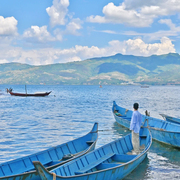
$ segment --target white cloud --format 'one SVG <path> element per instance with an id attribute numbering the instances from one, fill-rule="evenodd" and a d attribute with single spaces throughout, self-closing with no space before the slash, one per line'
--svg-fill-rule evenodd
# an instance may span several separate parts
<path id="1" fill-rule="evenodd" d="M 66 33 L 75 35 L 79 35 L 81 34 L 76 31 L 79 30 L 82 28 L 81 23 L 82 25 L 82 21 L 78 18 L 74 19 L 72 19 L 71 22 L 68 23 L 66 27 Z"/>
<path id="2" fill-rule="evenodd" d="M 27 39 L 28 40 L 33 41 L 44 42 L 49 41 L 53 41 L 56 39 L 54 38 L 53 38 L 47 30 L 47 26 L 41 26 L 43 27 L 35 26 L 31 26 L 31 28 L 30 28 L 24 32 L 23 37 Z"/>
<path id="3" fill-rule="evenodd" d="M 153 23 L 154 19 L 160 16 L 164 16 L 176 14 L 180 12 L 180 5 L 179 0 L 161 0 L 157 1 L 153 0 L 146 1 L 138 0 L 137 1 L 131 0 L 125 0 L 123 3 L 118 6 L 114 5 L 112 2 L 103 7 L 103 12 L 104 16 L 98 16 L 100 15 L 93 16 L 93 15 L 87 18 L 87 21 L 95 23 L 121 23 L 129 26 L 140 27 L 147 27 L 151 25 Z"/>
<path id="4" fill-rule="evenodd" d="M 0 16 L 0 36 L 12 36 L 17 35 L 17 25 L 18 21 L 13 17 L 9 17 L 5 18 L 2 16 Z"/>
<path id="5" fill-rule="evenodd" d="M 65 19 L 66 14 L 67 16 L 68 9 L 67 9 L 69 5 L 69 0 L 53 0 L 53 5 L 50 7 L 46 8 L 46 11 L 50 17 L 50 23 L 52 27 L 56 26 L 57 25 L 64 25 L 66 20 Z"/>
<path id="6" fill-rule="evenodd" d="M 120 23 L 128 25 L 128 26 L 143 27 L 149 26 L 153 21 L 153 18 L 149 16 L 150 17 L 147 17 L 137 11 L 132 9 L 128 10 L 126 10 L 126 7 L 124 3 L 123 2 L 120 6 L 116 6 L 112 3 L 110 3 L 103 8 L 103 12 L 104 16 L 91 16 L 87 18 L 87 21 L 95 23 L 118 23 L 116 24 Z"/>
<path id="7" fill-rule="evenodd" d="M 92 46 L 90 47 L 86 46 L 82 46 L 76 45 L 76 46 L 69 49 L 61 49 L 45 48 L 37 50 L 24 50 L 21 48 L 15 48 L 10 47 L 5 49 L 0 49 L 0 59 L 4 61 L 0 62 L 0 63 L 9 61 L 10 62 L 17 62 L 30 64 L 35 65 L 51 64 L 58 63 L 62 63 L 74 61 L 78 61 L 96 57 L 109 56 L 119 53 L 126 54 L 130 54 L 140 56 L 149 56 L 154 54 L 161 55 L 159 54 L 175 53 L 175 51 L 174 46 L 169 38 L 165 37 L 163 37 L 159 43 L 149 44 L 145 43 L 143 40 L 139 39 L 133 39 L 135 40 L 130 39 L 126 41 L 120 41 L 116 40 L 110 41 L 108 46 L 103 48 L 100 48 L 96 46 Z"/>
<path id="8" fill-rule="evenodd" d="M 180 12 L 180 5 L 179 0 L 151 0 L 145 1 L 139 0 L 133 1 L 135 0 L 125 0 L 124 2 L 126 6 L 126 9 L 139 9 L 144 13 L 149 13 L 159 15 L 169 15 L 174 14 Z M 154 11 L 154 10 L 158 9 L 160 11 Z M 151 9 L 152 11 L 150 11 Z"/>
<path id="9" fill-rule="evenodd" d="M 97 31 L 100 32 L 111 34 L 120 34 L 116 32 L 111 30 L 103 30 L 101 31 Z"/>
<path id="10" fill-rule="evenodd" d="M 142 39 L 149 42 L 155 41 L 159 40 L 164 37 L 174 37 L 178 35 L 179 34 L 175 31 L 170 31 L 172 30 L 165 31 L 161 30 L 156 32 L 150 33 L 138 33 L 133 31 L 129 31 L 122 33 L 125 35 L 132 36 L 137 39 L 138 38 Z"/>
<path id="11" fill-rule="evenodd" d="M 68 25 L 67 23 L 66 30 L 64 30 L 64 31 L 58 28 L 56 28 L 53 32 L 54 36 L 53 36 L 48 32 L 47 27 L 48 26 L 41 26 L 43 27 L 35 26 L 31 26 L 31 28 L 27 29 L 23 34 L 23 38 L 27 41 L 32 43 L 37 42 L 43 43 L 51 41 L 62 41 L 63 39 L 63 35 L 66 34 L 80 35 L 81 34 L 76 31 L 79 30 L 82 28 L 81 23 L 82 23 L 80 19 L 78 18 L 76 19 L 72 19 L 72 20 Z"/>
<path id="12" fill-rule="evenodd" d="M 63 31 L 61 29 L 57 28 L 53 31 L 53 32 L 55 36 L 57 41 L 62 41 L 63 37 Z"/>
<path id="13" fill-rule="evenodd" d="M 147 44 L 140 39 L 131 40 L 131 39 L 125 42 L 126 50 L 126 54 L 132 54 L 138 56 L 149 56 L 154 54 L 161 55 L 161 54 L 174 53 L 176 52 L 174 46 L 169 38 L 165 37 L 164 36 L 161 40 L 161 43 Z"/>
<path id="14" fill-rule="evenodd" d="M 127 31 L 122 32 L 122 31 L 103 30 L 100 31 L 94 30 L 93 31 L 101 32 L 111 34 L 118 34 L 122 35 L 131 36 L 135 39 L 139 38 L 144 40 L 147 41 L 151 42 L 154 41 L 159 40 L 164 37 L 177 37 L 180 32 L 180 26 L 176 26 L 172 21 L 171 19 L 162 19 L 158 21 L 161 24 L 165 24 L 171 29 L 169 30 L 160 30 L 156 32 L 151 32 L 153 33 L 147 32 L 149 33 L 143 32 Z"/>
<path id="15" fill-rule="evenodd" d="M 180 32 L 180 25 L 179 27 L 175 27 L 177 26 L 171 22 L 173 21 L 170 19 L 163 19 L 159 20 L 159 23 L 164 24 L 165 24 L 170 27 L 171 30 L 176 32 Z"/>
<path id="16" fill-rule="evenodd" d="M 9 61 L 5 59 L 0 59 L 0 64 L 9 63 Z"/>

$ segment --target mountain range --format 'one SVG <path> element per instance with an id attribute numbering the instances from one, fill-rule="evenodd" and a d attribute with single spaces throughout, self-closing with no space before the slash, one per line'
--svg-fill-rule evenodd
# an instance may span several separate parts
<path id="1" fill-rule="evenodd" d="M 176 53 L 168 53 L 170 54 L 158 55 L 154 55 L 147 57 L 128 55 L 117 54 L 109 57 L 94 58 L 81 61 L 77 61 L 71 62 L 37 66 L 25 64 L 17 63 L 10 63 L 0 64 L 0 84 L 44 84 L 53 85 L 57 84 L 62 85 L 127 85 L 131 84 L 138 85 L 164 85 L 171 84 L 176 85 L 180 84 L 180 55 Z"/>

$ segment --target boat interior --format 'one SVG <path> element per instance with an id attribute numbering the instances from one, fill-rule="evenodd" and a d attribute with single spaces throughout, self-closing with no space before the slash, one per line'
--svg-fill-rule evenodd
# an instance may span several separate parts
<path id="1" fill-rule="evenodd" d="M 72 158 L 75 156 L 79 155 L 88 149 L 97 138 L 97 137 L 96 133 L 88 133 L 87 135 L 82 137 L 78 139 L 73 140 L 55 147 L 53 147 L 47 150 L 42 151 L 38 153 L 27 156 L 20 158 L 7 162 L 0 164 L 0 177 L 9 176 L 31 171 L 35 170 L 33 163 L 33 161 L 40 161 L 43 166 L 48 167 L 53 167 L 57 164 L 61 164 L 62 163 L 68 159 Z"/>
<path id="2" fill-rule="evenodd" d="M 50 172 L 54 172 L 56 175 L 63 176 L 71 176 L 80 175 L 86 173 L 90 173 L 95 172 L 109 168 L 113 168 L 119 166 L 124 165 L 130 161 L 132 161 L 142 154 L 145 150 L 146 151 L 149 146 L 151 142 L 148 129 L 146 128 L 141 128 L 140 135 L 140 144 L 141 148 L 142 148 L 140 153 L 136 155 L 132 154 L 133 147 L 132 145 L 131 138 L 131 134 L 129 134 L 119 139 L 97 149 L 75 160 L 65 164 L 57 168 Z"/>

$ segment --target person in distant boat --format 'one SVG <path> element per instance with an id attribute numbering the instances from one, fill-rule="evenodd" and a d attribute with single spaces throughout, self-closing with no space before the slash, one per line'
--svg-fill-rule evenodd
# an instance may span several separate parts
<path id="1" fill-rule="evenodd" d="M 132 129 L 132 138 L 133 150 L 133 154 L 138 154 L 140 149 L 139 138 L 139 132 L 141 127 L 142 117 L 141 113 L 138 111 L 139 105 L 138 103 L 134 103 L 133 107 L 134 109 L 131 119 L 130 128 L 131 131 Z"/>

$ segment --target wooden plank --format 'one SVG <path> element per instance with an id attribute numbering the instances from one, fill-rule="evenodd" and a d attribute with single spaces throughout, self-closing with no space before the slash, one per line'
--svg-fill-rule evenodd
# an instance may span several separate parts
<path id="1" fill-rule="evenodd" d="M 104 156 L 92 163 L 91 163 L 80 170 L 74 173 L 77 175 L 78 174 L 82 174 L 91 169 L 95 167 L 104 161 L 111 157 L 115 155 L 115 153 L 111 153 L 104 155 Z"/>

